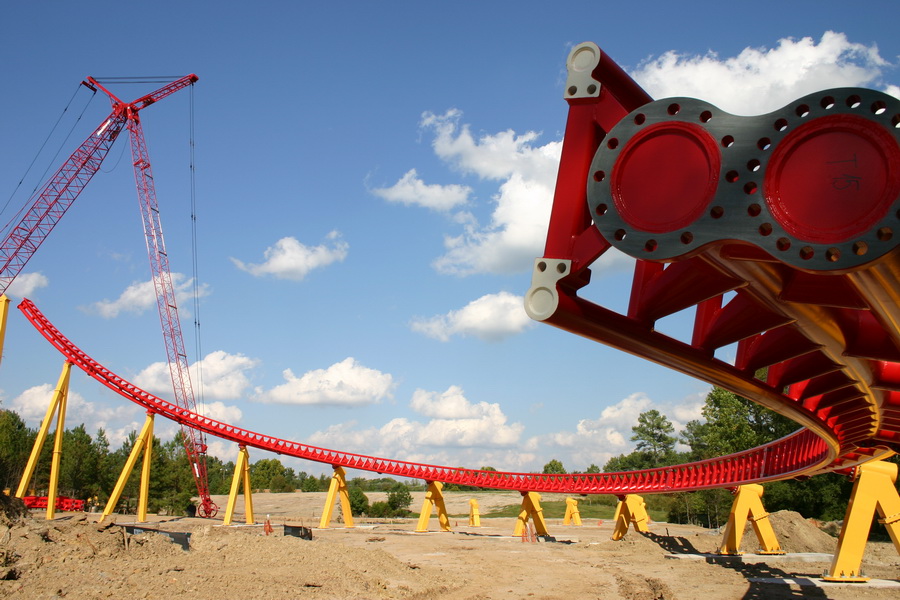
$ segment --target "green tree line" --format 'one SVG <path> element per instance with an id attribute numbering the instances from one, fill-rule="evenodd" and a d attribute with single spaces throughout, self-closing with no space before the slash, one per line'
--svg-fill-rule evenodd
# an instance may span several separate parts
<path id="1" fill-rule="evenodd" d="M 798 427 L 794 422 L 747 399 L 720 388 L 713 388 L 706 398 L 702 411 L 703 420 L 691 420 L 677 436 L 668 418 L 655 409 L 639 414 L 637 425 L 633 427 L 631 440 L 637 443 L 632 453 L 612 457 L 604 466 L 604 472 L 636 470 L 693 462 L 743 451 L 775 440 L 794 432 Z M 806 517 L 829 521 L 843 519 L 853 484 L 847 477 L 834 474 L 824 474 L 810 478 L 765 483 L 763 501 L 768 511 L 793 510 Z M 668 509 L 669 521 L 688 522 L 714 528 L 727 522 L 733 496 L 725 489 L 706 490 L 644 497 L 650 507 Z M 678 442 L 689 449 L 676 452 Z"/>
<path id="2" fill-rule="evenodd" d="M 63 432 L 62 453 L 57 494 L 87 501 L 88 505 L 104 507 L 139 435 L 133 430 L 118 449 L 112 449 L 106 432 L 101 428 L 91 437 L 83 423 Z M 191 468 L 185 451 L 183 434 L 179 431 L 171 441 L 163 442 L 154 435 L 149 496 L 149 511 L 182 515 L 197 494 Z M 16 491 L 38 434 L 37 429 L 29 428 L 16 412 L 0 408 L 0 490 Z M 410 486 L 390 478 L 367 479 L 358 476 L 348 483 L 354 513 L 378 517 L 404 516 L 411 502 L 410 490 L 422 486 Z M 264 458 L 250 464 L 251 487 L 256 491 L 264 490 L 275 493 L 327 491 L 332 477 L 326 474 L 316 476 L 284 466 L 277 458 Z M 206 456 L 209 492 L 216 495 L 229 493 L 235 467 L 233 460 L 225 462 L 213 456 Z M 50 432 L 41 448 L 41 452 L 27 495 L 45 496 L 48 492 L 54 433 Z M 127 513 L 136 509 L 140 475 L 140 463 L 132 472 L 122 494 L 119 509 Z M 387 502 L 369 503 L 364 491 L 388 491 Z"/>

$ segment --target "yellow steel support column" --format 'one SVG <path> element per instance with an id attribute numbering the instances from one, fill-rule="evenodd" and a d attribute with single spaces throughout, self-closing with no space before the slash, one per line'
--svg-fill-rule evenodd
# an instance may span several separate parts
<path id="1" fill-rule="evenodd" d="M 154 413 L 148 412 L 144 425 L 133 447 L 98 523 L 102 523 L 113 511 L 120 498 L 126 484 L 139 456 L 143 453 L 147 457 L 146 447 L 149 443 L 152 448 L 153 434 Z M 143 495 L 149 491 L 149 468 L 145 471 L 147 475 L 146 482 L 142 476 L 141 487 L 141 501 L 147 503 Z"/>
<path id="2" fill-rule="evenodd" d="M 634 524 L 635 529 L 640 532 L 649 532 L 648 525 L 649 517 L 646 511 L 646 505 L 641 496 L 633 494 L 629 494 L 620 498 L 614 514 L 615 528 L 611 540 L 619 540 L 623 538 L 629 529 L 630 524 Z"/>
<path id="3" fill-rule="evenodd" d="M 526 527 L 529 517 L 533 519 L 536 534 L 543 536 L 549 535 L 543 513 L 540 503 L 541 497 L 537 492 L 522 493 L 523 498 L 521 510 L 517 520 L 513 535 L 519 537 L 526 531 Z"/>
<path id="4" fill-rule="evenodd" d="M 856 467 L 854 484 L 837 547 L 830 570 L 823 579 L 827 581 L 864 582 L 870 578 L 862 576 L 860 568 L 874 513 L 877 510 L 899 554 L 900 552 L 900 496 L 895 485 L 898 474 L 898 465 L 881 461 L 873 461 Z"/>
<path id="5" fill-rule="evenodd" d="M 5 340 L 5 336 L 7 321 L 10 299 L 4 294 L 0 296 L 0 360 L 2 360 L 3 351 Z"/>
<path id="6" fill-rule="evenodd" d="M 480 527 L 480 518 L 479 507 L 477 499 L 473 498 L 469 500 L 470 509 L 469 522 L 469 526 L 474 527 Z"/>
<path id="7" fill-rule="evenodd" d="M 563 524 L 568 525 L 572 524 L 576 526 L 581 526 L 582 522 L 578 508 L 578 500 L 569 496 L 566 500 L 566 510 Z"/>
<path id="8" fill-rule="evenodd" d="M 253 510 L 252 495 L 252 490 L 250 484 L 250 475 L 249 454 L 245 445 L 241 444 L 239 447 L 238 459 L 236 464 L 223 523 L 226 526 L 230 526 L 232 521 L 236 501 L 241 485 L 243 489 L 245 509 L 245 523 L 249 525 L 255 523 Z"/>
<path id="9" fill-rule="evenodd" d="M 149 489 L 152 455 L 154 419 L 152 413 L 148 413 L 148 422 L 145 427 L 147 431 L 144 439 L 143 448 L 143 456 L 141 476 L 139 491 L 139 496 L 137 518 L 137 522 L 146 522 L 149 499 Z"/>
<path id="10" fill-rule="evenodd" d="M 67 403 L 68 383 L 68 378 L 66 378 L 65 386 L 60 390 L 58 398 L 57 423 L 54 438 L 54 442 L 51 460 L 51 465 L 46 513 L 46 519 L 51 520 L 55 518 L 56 501 L 58 494 L 58 483 L 62 451 L 62 446 L 65 428 L 65 419 Z"/>
<path id="11" fill-rule="evenodd" d="M 335 503 L 336 497 L 340 497 L 344 526 L 350 528 L 354 527 L 354 523 L 349 498 L 349 494 L 346 482 L 346 475 L 344 469 L 339 466 L 333 466 L 334 472 L 331 481 L 326 499 L 326 504 L 320 521 L 319 528 L 324 529 L 329 527 Z"/>
<path id="12" fill-rule="evenodd" d="M 745 530 L 748 517 L 750 518 L 753 528 L 759 542 L 759 554 L 767 554 L 776 555 L 785 554 L 778 542 L 767 513 L 762 505 L 763 486 L 756 484 L 747 484 L 737 487 L 734 491 L 735 499 L 732 505 L 722 544 L 717 554 L 724 555 L 741 555 L 740 544 Z"/>
<path id="13" fill-rule="evenodd" d="M 432 480 L 428 485 L 416 530 L 416 532 L 427 532 L 433 506 L 437 508 L 439 522 L 441 530 L 447 532 L 451 531 L 442 491 L 443 483 Z"/>
<path id="14" fill-rule="evenodd" d="M 20 498 L 24 496 L 30 484 L 53 418 L 63 398 L 67 396 L 71 367 L 71 363 L 65 361 L 57 385 L 33 446 L 30 456 L 15 496 Z"/>

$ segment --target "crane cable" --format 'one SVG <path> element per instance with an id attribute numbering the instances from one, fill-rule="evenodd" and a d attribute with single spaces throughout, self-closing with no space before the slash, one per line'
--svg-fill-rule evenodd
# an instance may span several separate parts
<path id="1" fill-rule="evenodd" d="M 82 82 L 77 87 L 30 163 L 12 192 L 0 210 L 0 216 L 5 212 L 43 151 L 54 134 L 78 93 L 83 86 L 92 89 L 92 93 L 82 108 L 81 111 L 66 135 L 59 145 L 40 178 L 32 191 L 32 198 L 39 185 L 45 181 L 51 165 L 55 165 L 60 152 L 67 142 L 98 91 Z M 25 203 L 2 229 L 7 231 L 12 224 L 18 222 L 28 203 Z"/>
<path id="2" fill-rule="evenodd" d="M 200 302 L 201 286 L 199 280 L 198 255 L 197 214 L 196 181 L 195 154 L 194 87 L 192 83 L 189 87 L 189 137 L 190 159 L 190 188 L 192 260 L 192 292 L 194 327 L 197 385 L 197 397 L 200 407 L 200 414 L 205 414 L 204 392 L 202 362 L 203 357 L 202 352 L 200 321 Z"/>

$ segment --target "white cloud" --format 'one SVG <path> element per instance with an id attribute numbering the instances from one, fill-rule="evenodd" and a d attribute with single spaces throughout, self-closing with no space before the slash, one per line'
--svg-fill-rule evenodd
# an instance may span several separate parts
<path id="1" fill-rule="evenodd" d="M 104 299 L 81 309 L 87 312 L 93 313 L 108 319 L 117 317 L 120 313 L 127 312 L 139 315 L 156 306 L 157 297 L 153 280 L 141 282 L 135 282 L 128 286 L 116 300 Z M 194 292 L 192 278 L 187 278 L 183 273 L 171 273 L 171 280 L 177 303 L 182 306 L 192 301 Z M 208 296 L 209 292 L 208 286 L 204 284 L 198 287 L 198 293 L 200 297 Z"/>
<path id="2" fill-rule="evenodd" d="M 310 371 L 298 378 L 289 368 L 282 372 L 286 382 L 267 391 L 257 390 L 256 400 L 261 402 L 286 404 L 356 406 L 376 403 L 390 397 L 395 384 L 391 375 L 360 365 L 352 356 L 327 368 Z"/>
<path id="3" fill-rule="evenodd" d="M 220 399 L 236 399 L 244 396 L 251 384 L 247 373 L 259 365 L 259 361 L 240 354 L 232 354 L 219 350 L 207 354 L 201 362 L 191 365 L 192 380 L 203 383 L 203 396 L 207 398 Z"/>
<path id="4" fill-rule="evenodd" d="M 327 243 L 312 247 L 305 245 L 293 237 L 286 237 L 279 240 L 272 246 L 266 249 L 264 253 L 264 262 L 257 264 L 244 262 L 235 258 L 231 258 L 232 262 L 240 269 L 258 277 L 267 275 L 271 275 L 277 278 L 298 281 L 303 280 L 312 270 L 324 267 L 336 262 L 342 262 L 348 254 L 349 244 L 342 240 L 340 232 L 332 231 L 327 235 Z"/>
<path id="5" fill-rule="evenodd" d="M 746 48 L 737 56 L 723 59 L 714 53 L 698 56 L 684 55 L 671 51 L 642 63 L 631 75 L 655 98 L 678 96 L 696 97 L 710 102 L 724 110 L 736 114 L 762 114 L 775 110 L 804 95 L 834 87 L 868 87 L 877 83 L 887 63 L 880 57 L 877 46 L 851 43 L 844 33 L 825 32 L 818 43 L 808 36 L 798 40 L 788 38 L 780 40 L 774 48 Z"/>
<path id="6" fill-rule="evenodd" d="M 501 274 L 519 272 L 529 269 L 534 257 L 540 255 L 544 243 L 561 147 L 561 142 L 553 142 L 540 146 L 534 144 L 540 134 L 531 131 L 521 135 L 509 130 L 492 135 L 484 135 L 476 140 L 468 125 L 460 125 L 461 111 L 450 110 L 442 115 L 424 113 L 420 126 L 434 133 L 433 148 L 438 156 L 464 174 L 472 174 L 484 180 L 501 181 L 497 192 L 493 197 L 494 207 L 489 224 L 480 224 L 470 213 L 460 213 L 456 219 L 464 225 L 462 234 L 445 237 L 446 253 L 432 263 L 439 272 L 460 275 L 479 273 Z"/>
<path id="7" fill-rule="evenodd" d="M 448 341 L 452 335 L 473 336 L 488 341 L 498 341 L 521 332 L 527 328 L 533 326 L 533 322 L 526 314 L 523 305 L 523 298 L 506 292 L 483 296 L 471 302 L 462 309 L 451 311 L 445 315 L 440 315 L 428 318 L 417 318 L 412 320 L 411 325 L 412 330 L 441 341 Z"/>
<path id="8" fill-rule="evenodd" d="M 577 422 L 574 429 L 533 436 L 526 441 L 524 448 L 538 456 L 559 458 L 568 469 L 583 469 L 592 463 L 602 467 L 612 457 L 633 452 L 636 443 L 630 439 L 633 434 L 631 428 L 636 425 L 639 414 L 655 408 L 670 420 L 676 433 L 681 432 L 688 421 L 701 418 L 701 412 L 707 392 L 686 397 L 675 403 L 656 403 L 644 393 L 636 392 L 614 404 L 604 408 L 596 419 L 582 419 Z"/>
<path id="9" fill-rule="evenodd" d="M 206 417 L 227 424 L 239 424 L 243 418 L 243 413 L 239 407 L 231 405 L 227 405 L 219 401 L 212 402 L 203 402 L 199 412 Z"/>
<path id="10" fill-rule="evenodd" d="M 70 388 L 67 395 L 66 410 L 66 428 L 69 429 L 80 424 L 85 424 L 87 431 L 92 437 L 100 427 L 105 430 L 112 448 L 120 446 L 128 432 L 141 427 L 141 408 L 134 404 L 123 400 L 107 405 L 88 401 L 80 394 Z M 36 428 L 40 426 L 52 399 L 56 385 L 45 383 L 28 389 L 9 401 L 8 408 L 18 414 L 28 426 Z M 55 425 L 51 425 L 51 435 Z"/>
<path id="11" fill-rule="evenodd" d="M 30 296 L 35 290 L 49 286 L 49 279 L 40 272 L 34 272 L 32 273 L 20 273 L 8 287 L 6 293 L 9 297 L 24 298 Z"/>
<path id="12" fill-rule="evenodd" d="M 442 393 L 416 390 L 410 404 L 414 411 L 430 419 L 424 422 L 398 417 L 379 427 L 356 429 L 356 422 L 335 425 L 311 435 L 310 443 L 327 447 L 340 447 L 379 456 L 398 458 L 404 460 L 433 462 L 445 461 L 439 464 L 458 464 L 463 455 L 474 461 L 487 460 L 482 449 L 511 450 L 519 441 L 525 426 L 519 423 L 509 423 L 499 404 L 482 402 L 476 404 L 468 401 L 459 387 L 452 386 Z M 489 462 L 476 462 L 478 467 Z"/>
<path id="13" fill-rule="evenodd" d="M 441 419 L 473 419 L 495 414 L 499 411 L 499 405 L 483 402 L 473 404 L 467 400 L 462 389 L 454 385 L 442 393 L 426 391 L 418 388 L 413 394 L 410 405 L 414 411 L 423 416 Z"/>
<path id="14" fill-rule="evenodd" d="M 230 354 L 223 351 L 215 351 L 206 355 L 202 361 L 189 366 L 192 384 L 196 398 L 200 398 L 200 385 L 202 381 L 202 396 L 214 399 L 236 399 L 242 397 L 250 387 L 251 383 L 247 373 L 258 365 L 258 361 L 240 354 Z M 168 364 L 164 362 L 156 362 L 145 368 L 133 378 L 133 383 L 143 389 L 164 398 L 171 397 L 172 391 L 172 381 Z"/>
<path id="15" fill-rule="evenodd" d="M 510 423 L 499 404 L 469 401 L 460 387 L 452 386 L 441 393 L 417 389 L 409 402 L 412 410 L 427 420 L 405 417 L 395 418 L 380 426 L 376 425 L 362 428 L 354 421 L 333 425 L 310 436 L 308 442 L 318 446 L 407 461 L 475 468 L 485 465 L 508 471 L 539 471 L 550 458 L 560 459 L 568 470 L 583 470 L 592 463 L 602 467 L 610 458 L 633 451 L 636 444 L 629 439 L 640 413 L 655 408 L 670 419 L 678 433 L 688 420 L 699 418 L 705 393 L 694 395 L 673 403 L 656 404 L 644 393 L 635 393 L 602 410 L 596 419 L 581 419 L 571 429 L 523 438 L 526 428 L 520 423 Z"/>
<path id="16" fill-rule="evenodd" d="M 411 169 L 396 183 L 392 187 L 372 189 L 372 193 L 388 201 L 408 205 L 417 205 L 439 211 L 448 211 L 466 203 L 472 191 L 470 187 L 457 184 L 442 185 L 434 184 L 426 184 L 419 178 L 416 169 Z"/>

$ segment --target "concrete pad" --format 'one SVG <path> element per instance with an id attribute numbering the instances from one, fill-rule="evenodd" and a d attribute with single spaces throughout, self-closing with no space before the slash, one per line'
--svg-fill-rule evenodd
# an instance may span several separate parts
<path id="1" fill-rule="evenodd" d="M 849 586 L 856 586 L 862 589 L 868 588 L 891 589 L 896 589 L 900 590 L 900 581 L 892 580 L 871 579 L 866 582 L 834 582 L 818 579 L 798 577 L 788 578 L 757 578 L 751 577 L 746 580 L 752 583 L 794 585 L 801 587 L 811 587 L 826 588 L 838 586 L 846 587 Z"/>
<path id="2" fill-rule="evenodd" d="M 739 555 L 722 555 L 713 553 L 691 554 L 671 553 L 665 555 L 666 558 L 684 560 L 701 560 L 709 562 L 741 562 L 745 563 L 778 562 L 830 562 L 833 558 L 833 554 L 823 553 L 791 553 L 776 555 L 746 553 Z"/>

